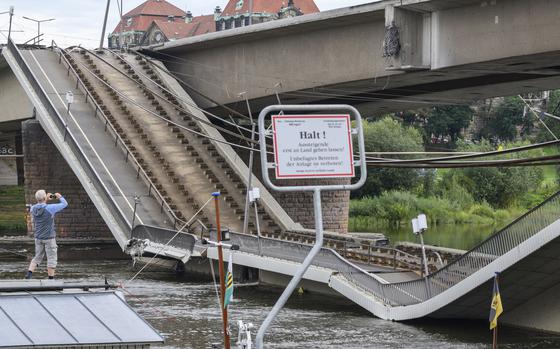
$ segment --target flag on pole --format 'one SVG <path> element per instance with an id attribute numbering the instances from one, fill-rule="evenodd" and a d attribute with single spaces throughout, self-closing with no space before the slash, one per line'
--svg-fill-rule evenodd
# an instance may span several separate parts
<path id="1" fill-rule="evenodd" d="M 503 310 L 499 289 L 498 282 L 498 278 L 499 274 L 497 272 L 494 279 L 493 293 L 489 318 L 490 326 L 490 330 L 494 329 L 497 325 L 498 317 L 502 314 Z"/>
<path id="2" fill-rule="evenodd" d="M 228 267 L 225 279 L 226 288 L 224 298 L 224 308 L 227 308 L 229 304 L 233 298 L 233 283 L 232 262 L 232 257 L 233 253 L 231 252 L 230 251 Z"/>

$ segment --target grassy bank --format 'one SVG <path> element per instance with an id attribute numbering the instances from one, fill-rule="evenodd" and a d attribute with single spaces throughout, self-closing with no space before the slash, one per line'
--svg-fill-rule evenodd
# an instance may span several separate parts
<path id="1" fill-rule="evenodd" d="M 24 191 L 23 187 L 17 186 L 0 186 L 0 234 L 26 233 L 26 227 L 25 214 L 26 216 Z"/>
<path id="2" fill-rule="evenodd" d="M 450 224 L 462 224 L 495 225 L 510 221 L 527 210 L 523 207 L 514 207 L 506 209 L 495 209 L 485 202 L 463 202 L 437 197 L 421 197 L 409 192 L 397 191 L 383 193 L 380 197 L 369 197 L 350 201 L 350 225 L 353 230 L 361 230 L 374 222 L 379 226 L 388 226 L 393 227 L 410 224 L 410 220 L 420 213 L 425 213 L 431 225 Z"/>

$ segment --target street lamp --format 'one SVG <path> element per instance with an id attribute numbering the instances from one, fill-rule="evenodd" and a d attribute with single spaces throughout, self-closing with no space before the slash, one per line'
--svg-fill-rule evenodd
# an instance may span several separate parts
<path id="1" fill-rule="evenodd" d="M 1 12 L 0 13 L 0 14 L 4 14 L 9 13 L 10 17 L 9 25 L 8 36 L 8 42 L 9 42 L 11 35 L 12 18 L 14 14 L 14 6 L 10 6 L 9 11 Z"/>
<path id="2" fill-rule="evenodd" d="M 423 233 L 428 229 L 427 223 L 427 219 L 425 214 L 421 214 L 416 218 L 412 219 L 412 226 L 414 235 L 419 235 L 421 243 L 422 255 L 422 262 L 424 266 L 424 271 L 426 277 L 428 274 L 427 257 L 426 259 L 425 247 L 423 237 Z"/>
<path id="3" fill-rule="evenodd" d="M 39 44 L 40 30 L 40 25 L 42 22 L 46 22 L 55 20 L 55 18 L 46 19 L 42 20 L 33 19 L 25 16 L 23 16 L 23 18 L 37 23 L 38 29 L 36 38 L 37 42 L 37 44 Z M 35 41 L 34 39 L 34 43 L 35 45 Z"/>

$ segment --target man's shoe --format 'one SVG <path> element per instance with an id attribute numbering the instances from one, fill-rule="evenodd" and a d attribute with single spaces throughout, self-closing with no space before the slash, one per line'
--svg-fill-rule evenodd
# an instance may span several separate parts
<path id="1" fill-rule="evenodd" d="M 25 274 L 25 279 L 31 279 L 32 277 L 32 273 L 31 271 L 27 271 L 26 276 Z"/>

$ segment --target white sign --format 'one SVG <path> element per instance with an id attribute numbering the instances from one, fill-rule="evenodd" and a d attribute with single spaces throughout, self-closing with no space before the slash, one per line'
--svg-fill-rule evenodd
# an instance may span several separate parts
<path id="1" fill-rule="evenodd" d="M 355 175 L 353 160 L 353 154 L 350 115 L 272 115 L 274 138 L 274 148 L 277 179 L 327 178 L 351 177 Z"/>

